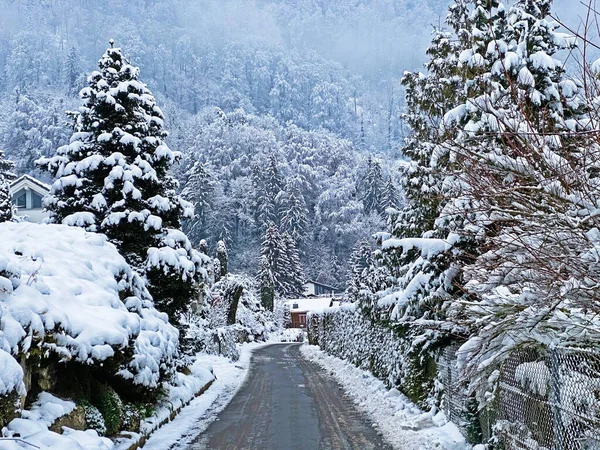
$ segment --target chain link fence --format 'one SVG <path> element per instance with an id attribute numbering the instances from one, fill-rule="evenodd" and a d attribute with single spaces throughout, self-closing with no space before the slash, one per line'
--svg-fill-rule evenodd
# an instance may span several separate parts
<path id="1" fill-rule="evenodd" d="M 600 450 L 600 353 L 583 349 L 561 348 L 542 350 L 533 348 L 520 350 L 512 354 L 504 364 L 500 373 L 497 395 L 493 409 L 479 413 L 479 420 L 485 441 L 493 434 L 498 439 L 498 448 L 509 450 L 517 449 L 536 450 Z M 450 347 L 441 355 L 438 367 L 441 381 L 445 385 L 443 407 L 448 417 L 462 428 L 466 427 L 466 401 L 463 383 L 456 368 L 456 347 Z"/>

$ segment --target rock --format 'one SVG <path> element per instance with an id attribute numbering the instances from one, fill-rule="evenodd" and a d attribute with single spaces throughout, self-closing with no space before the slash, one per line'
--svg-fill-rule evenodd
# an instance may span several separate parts
<path id="1" fill-rule="evenodd" d="M 20 401 L 19 394 L 14 391 L 10 393 L 5 395 L 0 395 L 0 428 L 5 426 L 13 419 L 18 416 L 17 411 L 20 405 Z"/>
<path id="2" fill-rule="evenodd" d="M 394 388 L 391 388 L 385 395 L 385 397 L 389 398 L 394 397 L 398 397 L 402 395 L 400 391 L 398 389 Z"/>
<path id="3" fill-rule="evenodd" d="M 77 406 L 72 412 L 66 415 L 60 417 L 51 425 L 49 429 L 54 432 L 61 434 L 63 426 L 76 430 L 86 430 L 86 419 L 85 412 L 82 406 Z"/>
<path id="4" fill-rule="evenodd" d="M 415 431 L 433 427 L 435 425 L 430 414 L 425 413 L 418 416 L 409 421 L 406 422 L 401 425 L 401 428 L 406 429 L 415 430 Z"/>

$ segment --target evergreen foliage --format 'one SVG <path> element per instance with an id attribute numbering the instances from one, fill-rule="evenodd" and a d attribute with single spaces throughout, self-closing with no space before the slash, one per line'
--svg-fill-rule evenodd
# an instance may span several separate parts
<path id="1" fill-rule="evenodd" d="M 188 219 L 183 222 L 183 229 L 192 241 L 199 241 L 201 237 L 206 235 L 208 223 L 209 214 L 214 202 L 215 192 L 214 181 L 205 164 L 198 161 L 192 166 L 187 180 L 180 195 L 194 206 L 194 216 Z"/>
<path id="2" fill-rule="evenodd" d="M 180 231 L 182 217 L 192 217 L 192 206 L 176 194 L 177 182 L 169 173 L 172 164 L 179 159 L 179 154 L 170 150 L 163 141 L 166 137 L 163 114 L 147 87 L 139 81 L 139 70 L 129 64 L 118 48 L 110 47 L 99 61 L 99 70 L 92 73 L 88 79 L 89 86 L 80 92 L 84 105 L 79 111 L 72 113 L 74 133 L 70 144 L 59 148 L 56 155 L 39 161 L 56 179 L 45 205 L 50 212 L 53 221 L 81 227 L 106 234 L 114 242 L 130 264 L 146 274 L 150 290 L 159 308 L 168 313 L 172 321 L 186 307 L 187 299 L 195 295 L 195 281 L 203 277 L 202 256 L 193 250 L 185 234 Z"/>
<path id="3" fill-rule="evenodd" d="M 264 308 L 269 311 L 273 311 L 275 304 L 275 283 L 268 257 L 265 255 L 260 257 L 258 281 L 260 292 L 261 303 Z"/>
<path id="4" fill-rule="evenodd" d="M 227 275 L 228 271 L 228 255 L 226 246 L 224 241 L 221 240 L 217 243 L 216 254 L 218 260 L 220 264 L 220 276 L 223 277 Z"/>
<path id="5" fill-rule="evenodd" d="M 13 207 L 10 192 L 10 183 L 15 177 L 12 171 L 14 167 L 14 163 L 11 161 L 5 158 L 4 151 L 0 150 L 0 222 L 3 222 L 11 220 L 13 216 Z"/>
<path id="6" fill-rule="evenodd" d="M 347 275 L 347 281 L 346 298 L 351 302 L 358 301 L 364 276 L 364 272 L 370 268 L 373 265 L 372 248 L 369 240 L 365 239 L 356 243 L 350 258 L 349 265 L 349 269 Z"/>
<path id="7" fill-rule="evenodd" d="M 264 307 L 273 311 L 272 296 L 288 297 L 301 294 L 304 280 L 298 252 L 293 239 L 289 234 L 285 233 L 281 234 L 278 228 L 275 224 L 271 223 L 266 230 L 263 241 L 261 245 L 261 252 L 260 267 L 258 277 L 261 288 L 261 292 L 264 292 Z"/>
<path id="8" fill-rule="evenodd" d="M 367 163 L 367 167 L 365 175 L 361 182 L 359 189 L 359 193 L 366 214 L 370 214 L 375 213 L 382 214 L 385 208 L 384 189 L 384 180 L 380 161 L 374 160 L 369 156 Z"/>

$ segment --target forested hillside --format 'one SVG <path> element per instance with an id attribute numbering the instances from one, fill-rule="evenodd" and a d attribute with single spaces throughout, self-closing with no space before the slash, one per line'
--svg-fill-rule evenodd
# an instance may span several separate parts
<path id="1" fill-rule="evenodd" d="M 65 111 L 78 108 L 78 95 L 111 37 L 141 70 L 143 80 L 154 91 L 165 112 L 170 147 L 184 154 L 183 164 L 175 168 L 182 187 L 200 214 L 195 221 L 186 225 L 195 246 L 204 238 L 212 250 L 221 238 L 235 251 L 230 252 L 232 268 L 254 271 L 266 222 L 255 210 L 262 194 L 255 175 L 262 172 L 268 159 L 274 156 L 281 181 L 272 199 L 278 196 L 274 220 L 281 228 L 293 227 L 305 276 L 339 286 L 345 282 L 347 259 L 354 243 L 382 227 L 385 220 L 384 205 L 364 207 L 365 198 L 383 191 L 390 178 L 396 186 L 396 165 L 387 160 L 398 155 L 406 131 L 402 122 L 403 96 L 400 80 L 403 69 L 418 67 L 428 34 L 443 7 L 433 0 L 426 5 L 409 1 L 328 2 L 234 1 L 111 1 L 107 3 L 58 1 L 3 2 L 3 14 L 0 18 L 0 146 L 15 163 L 17 173 L 33 173 L 49 181 L 48 174 L 37 171 L 33 162 L 41 156 L 50 156 L 71 137 Z M 368 153 L 381 160 L 382 172 L 370 194 L 363 182 L 369 168 Z M 199 161 L 206 172 L 203 189 L 193 185 L 198 179 Z M 289 214 L 290 202 L 295 201 L 299 225 Z"/>

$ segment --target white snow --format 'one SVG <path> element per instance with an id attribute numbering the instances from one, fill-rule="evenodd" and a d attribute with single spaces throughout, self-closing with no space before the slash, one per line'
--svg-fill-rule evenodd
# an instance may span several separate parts
<path id="1" fill-rule="evenodd" d="M 33 344 L 66 360 L 73 360 L 85 363 L 99 363 L 133 345 L 133 354 L 125 360 L 119 375 L 147 386 L 157 386 L 161 366 L 177 357 L 178 331 L 168 323 L 167 316 L 153 309 L 151 298 L 141 281 L 105 236 L 87 232 L 80 228 L 61 225 L 47 225 L 23 222 L 0 224 L 0 255 L 6 255 L 0 259 L 0 305 L 2 317 L 2 332 L 0 336 L 0 348 L 15 355 L 27 354 Z M 6 364 L 8 377 L 3 384 L 14 385 L 14 365 Z M 120 299 L 125 292 L 129 297 Z M 5 363 L 5 357 L 1 357 L 0 362 Z"/>
<path id="2" fill-rule="evenodd" d="M 101 437 L 93 430 L 79 431 L 69 429 L 65 427 L 62 435 L 47 430 L 58 418 L 70 413 L 75 409 L 75 403 L 60 399 L 47 392 L 41 392 L 29 411 L 22 411 L 22 417 L 12 420 L 3 431 L 2 437 L 13 439 L 20 438 L 42 450 L 111 450 L 114 446 L 110 439 Z M 18 441 L 4 440 L 0 439 L 0 450 L 14 450 L 26 448 L 35 448 L 25 444 L 21 445 Z"/>
<path id="3" fill-rule="evenodd" d="M 33 404 L 31 410 L 23 411 L 22 418 L 34 421 L 34 422 L 43 424 L 47 427 L 51 426 L 58 418 L 70 413 L 76 408 L 75 402 L 62 400 L 47 392 L 42 392 Z"/>
<path id="4" fill-rule="evenodd" d="M 551 377 L 550 369 L 541 361 L 536 362 L 530 362 L 519 364 L 515 370 L 515 380 L 520 383 L 522 387 L 529 390 L 533 393 L 538 395 L 545 396 L 548 390 Z"/>
<path id="5" fill-rule="evenodd" d="M 23 382 L 23 370 L 16 360 L 8 353 L 0 348 L 0 395 L 4 395 L 11 392 L 15 391 L 23 395 L 25 388 Z M 0 331 L 0 343 L 2 339 L 2 331 Z"/>
<path id="6" fill-rule="evenodd" d="M 285 305 L 289 308 L 291 312 L 298 312 L 319 311 L 332 306 L 332 297 L 316 297 L 314 298 L 309 298 L 291 299 L 284 302 Z"/>

